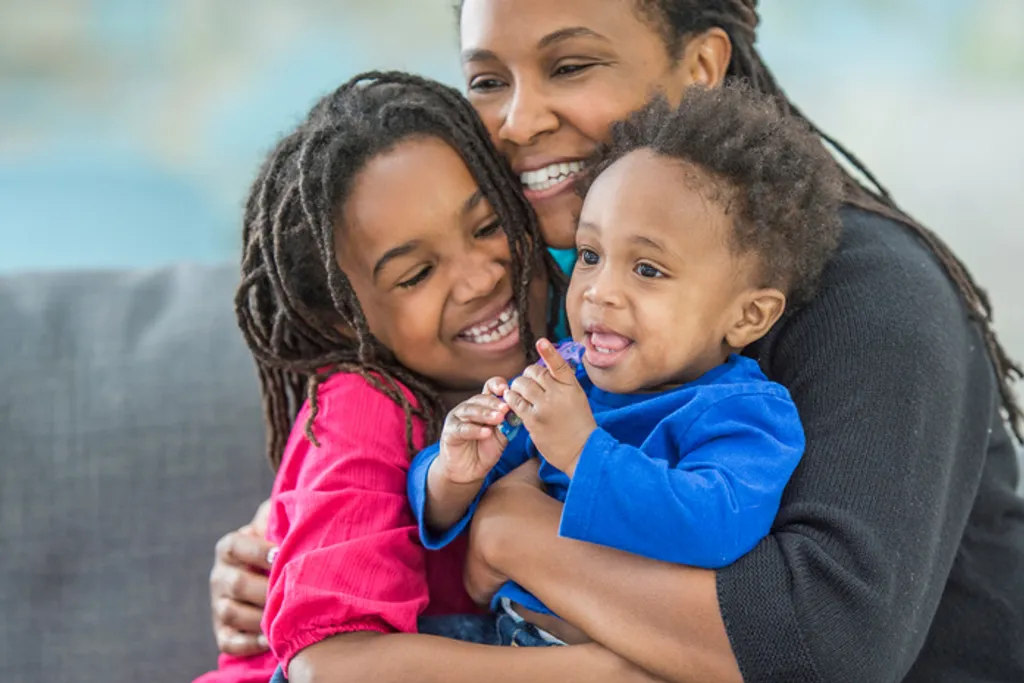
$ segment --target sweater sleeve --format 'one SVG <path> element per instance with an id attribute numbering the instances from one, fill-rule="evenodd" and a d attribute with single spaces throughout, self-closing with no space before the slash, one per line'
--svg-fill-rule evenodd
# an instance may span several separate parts
<path id="1" fill-rule="evenodd" d="M 297 652 L 330 636 L 349 631 L 415 632 L 417 618 L 428 603 L 424 551 L 417 541 L 416 526 L 406 499 L 406 477 L 409 465 L 405 417 L 402 409 L 358 376 L 344 375 L 332 377 L 320 390 L 320 412 L 313 426 L 320 447 L 313 446 L 303 433 L 309 406 L 300 411 L 273 489 L 268 537 L 281 543 L 271 574 L 263 625 L 273 651 L 285 668 Z"/>
<path id="2" fill-rule="evenodd" d="M 795 406 L 780 387 L 777 392 L 733 394 L 707 407 L 696 418 L 683 411 L 665 419 L 686 418 L 686 424 L 662 426 L 663 438 L 648 441 L 643 450 L 618 442 L 602 429 L 595 430 L 582 451 L 564 505 L 560 528 L 561 536 L 617 548 L 653 559 L 713 569 L 732 563 L 768 534 L 785 487 L 803 452 L 804 438 Z M 673 451 L 677 453 L 657 453 L 653 450 Z"/>
<path id="3" fill-rule="evenodd" d="M 924 645 L 975 498 L 996 402 L 994 378 L 979 331 L 969 320 L 955 292 L 928 254 L 891 223 L 853 247 L 827 272 L 827 285 L 809 307 L 798 313 L 760 353 L 769 362 L 768 376 L 789 388 L 803 420 L 808 449 L 785 494 L 770 536 L 736 563 L 718 572 L 718 599 L 731 643 L 746 683 L 766 681 L 857 683 L 865 681 L 903 680 Z"/>
<path id="4" fill-rule="evenodd" d="M 431 530 L 425 522 L 429 468 L 439 455 L 439 444 L 433 444 L 422 451 L 414 458 L 408 477 L 408 496 L 410 504 L 417 521 L 420 540 L 428 550 L 438 550 L 447 546 L 467 528 L 483 495 L 492 484 L 525 462 L 530 457 L 527 451 L 526 429 L 522 429 L 507 446 L 501 457 L 486 477 L 479 492 L 461 519 L 443 533 L 438 533 Z"/>

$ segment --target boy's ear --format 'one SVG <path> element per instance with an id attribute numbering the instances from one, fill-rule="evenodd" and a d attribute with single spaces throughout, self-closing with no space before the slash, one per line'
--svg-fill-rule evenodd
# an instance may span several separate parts
<path id="1" fill-rule="evenodd" d="M 781 291 L 773 287 L 746 291 L 738 302 L 739 314 L 734 322 L 726 332 L 725 341 L 729 347 L 740 350 L 765 336 L 782 315 L 786 305 L 786 295 Z"/>

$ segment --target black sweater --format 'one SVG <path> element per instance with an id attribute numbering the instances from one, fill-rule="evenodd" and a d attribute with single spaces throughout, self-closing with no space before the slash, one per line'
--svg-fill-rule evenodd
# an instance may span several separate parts
<path id="1" fill-rule="evenodd" d="M 997 383 L 979 329 L 968 318 L 964 304 L 932 254 L 905 228 L 880 216 L 849 208 L 843 210 L 844 238 L 813 302 L 784 320 L 747 353 L 758 358 L 767 376 L 789 387 L 806 427 L 807 452 L 787 489 L 772 534 L 739 562 L 719 572 L 718 591 L 723 617 L 746 683 L 770 682 L 1024 682 L 1024 500 L 1014 495 L 1018 474 L 1015 452 L 1000 415 Z"/>

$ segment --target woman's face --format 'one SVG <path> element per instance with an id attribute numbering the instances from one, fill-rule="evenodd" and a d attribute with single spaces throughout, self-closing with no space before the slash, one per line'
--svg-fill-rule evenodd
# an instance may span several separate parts
<path id="1" fill-rule="evenodd" d="M 673 59 L 650 17 L 640 14 L 635 0 L 465 0 L 461 16 L 461 54 L 468 95 L 501 152 L 509 159 L 539 217 L 548 246 L 565 249 L 574 245 L 574 230 L 581 203 L 572 186 L 580 165 L 608 136 L 610 125 L 643 106 L 655 93 L 663 93 L 672 103 L 678 102 L 686 86 L 698 80 L 709 80 L 699 56 L 689 43 L 679 59 Z"/>

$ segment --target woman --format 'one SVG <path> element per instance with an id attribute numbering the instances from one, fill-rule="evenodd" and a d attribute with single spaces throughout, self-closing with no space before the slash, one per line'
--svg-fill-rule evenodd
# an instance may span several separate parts
<path id="1" fill-rule="evenodd" d="M 1021 415 L 1008 385 L 1017 371 L 991 332 L 989 303 L 961 264 L 938 239 L 901 211 L 879 184 L 869 191 L 848 176 L 843 242 L 813 303 L 781 323 L 753 352 L 770 378 L 789 387 L 804 420 L 809 448 L 787 491 L 771 536 L 735 565 L 716 572 L 669 566 L 558 538 L 559 504 L 529 485 L 495 489 L 482 503 L 472 530 L 468 582 L 475 597 L 484 598 L 510 577 L 601 644 L 666 680 L 905 681 L 1024 681 L 1024 502 L 1013 493 L 1018 473 L 1003 413 L 1019 428 Z M 744 77 L 798 115 L 754 50 L 757 0 L 467 0 L 460 7 L 462 54 L 468 96 L 523 182 L 551 247 L 569 247 L 579 201 L 559 164 L 584 159 L 605 137 L 609 127 L 658 91 L 675 101 L 692 82 L 713 86 Z M 258 619 L 265 582 L 238 565 L 265 565 L 266 547 L 250 529 L 223 538 L 211 580 L 221 647 L 254 652 Z"/>

